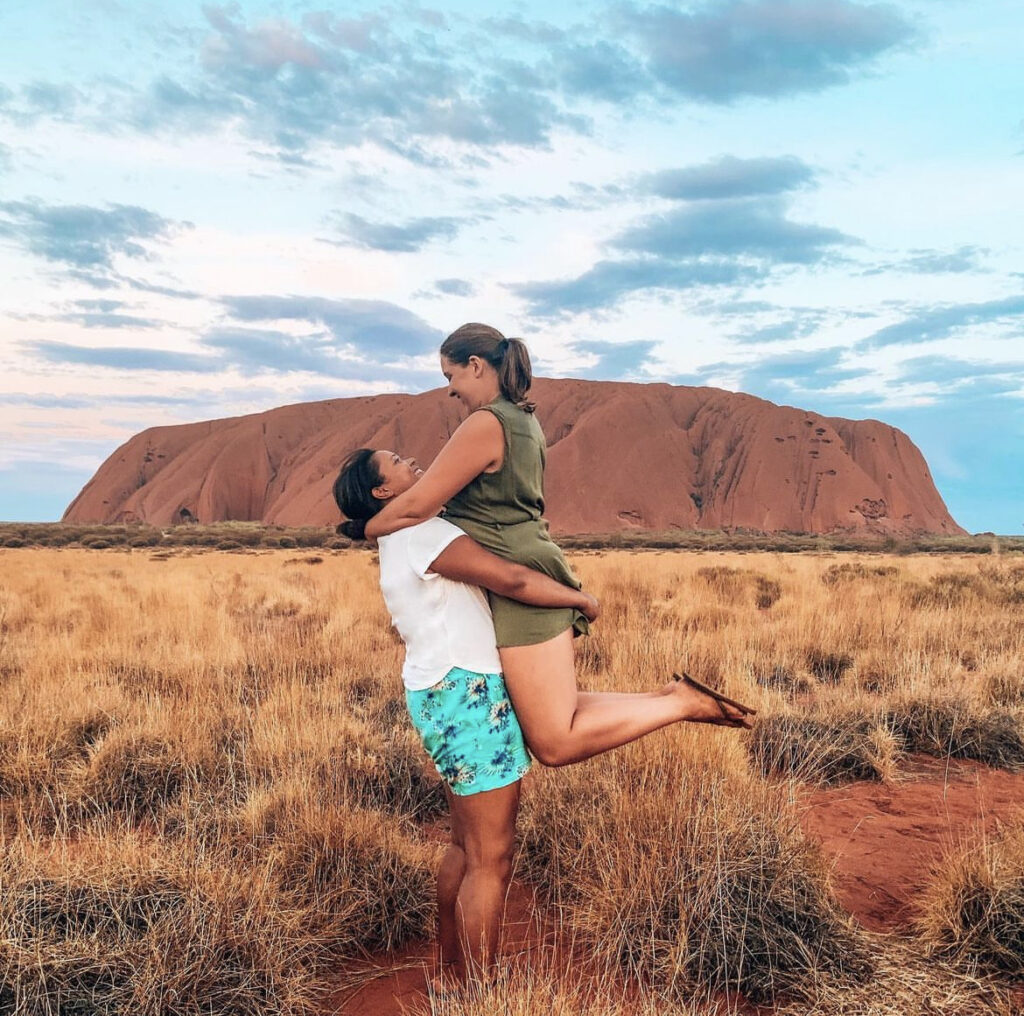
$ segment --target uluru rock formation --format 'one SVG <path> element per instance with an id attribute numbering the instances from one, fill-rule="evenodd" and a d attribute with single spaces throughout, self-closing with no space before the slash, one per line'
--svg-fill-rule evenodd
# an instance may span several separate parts
<path id="1" fill-rule="evenodd" d="M 538 378 L 531 393 L 549 443 L 546 483 L 547 516 L 555 533 L 601 533 L 636 527 L 650 530 L 744 528 L 762 531 L 961 534 L 935 487 L 922 454 L 904 433 L 879 421 L 830 418 L 715 388 Z M 64 522 L 148 522 L 162 525 L 190 518 L 200 521 L 253 520 L 292 526 L 334 524 L 340 518 L 330 490 L 342 459 L 354 447 L 389 448 L 428 464 L 462 419 L 463 407 L 442 388 L 417 395 L 381 395 L 293 405 L 243 417 L 147 429 L 112 453 L 66 511 Z"/>

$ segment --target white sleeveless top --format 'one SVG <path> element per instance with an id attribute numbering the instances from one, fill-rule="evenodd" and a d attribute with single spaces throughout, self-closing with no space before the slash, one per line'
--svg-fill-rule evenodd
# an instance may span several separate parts
<path id="1" fill-rule="evenodd" d="M 381 590 L 394 625 L 405 643 L 406 651 L 402 674 L 403 683 L 408 690 L 423 690 L 439 682 L 451 668 L 456 667 L 482 673 L 501 673 L 501 668 L 490 610 L 485 593 L 478 587 L 451 580 L 428 570 L 444 549 L 457 538 L 467 534 L 443 518 L 437 517 L 380 538 L 378 542 Z"/>

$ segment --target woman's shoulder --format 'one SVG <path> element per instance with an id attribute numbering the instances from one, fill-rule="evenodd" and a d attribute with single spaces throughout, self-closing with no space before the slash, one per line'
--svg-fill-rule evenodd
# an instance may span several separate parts
<path id="1" fill-rule="evenodd" d="M 506 430 L 510 428 L 517 431 L 526 432 L 542 432 L 535 413 L 524 409 L 503 396 L 499 396 L 499 398 L 481 408 L 478 412 L 486 412 L 498 418 Z"/>

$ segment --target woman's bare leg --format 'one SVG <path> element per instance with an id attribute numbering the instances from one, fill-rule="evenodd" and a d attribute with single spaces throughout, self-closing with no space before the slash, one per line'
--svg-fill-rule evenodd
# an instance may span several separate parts
<path id="1" fill-rule="evenodd" d="M 511 873 L 521 782 L 517 781 L 508 786 L 467 796 L 452 795 L 452 816 L 458 815 L 466 862 L 465 871 L 458 894 L 456 910 L 459 924 L 461 957 L 460 972 L 465 979 L 486 980 L 492 971 L 500 940 L 502 920 Z"/>
<path id="2" fill-rule="evenodd" d="M 556 766 L 578 762 L 634 740 L 667 725 L 682 721 L 722 724 L 728 722 L 717 702 L 682 682 L 638 697 L 613 693 L 577 693 L 572 633 L 568 630 L 547 642 L 530 646 L 501 648 L 500 653 L 506 685 L 530 751 L 545 765 Z M 743 714 L 729 708 L 728 715 L 738 722 Z"/>
<path id="3" fill-rule="evenodd" d="M 463 964 L 461 945 L 457 929 L 456 908 L 458 894 L 465 874 L 466 860 L 460 816 L 457 804 L 458 798 L 445 786 L 444 790 L 448 801 L 451 831 L 450 843 L 443 857 L 438 871 L 437 886 L 438 920 L 438 971 L 441 978 L 450 973 L 461 975 Z M 435 979 L 435 987 L 440 985 Z"/>

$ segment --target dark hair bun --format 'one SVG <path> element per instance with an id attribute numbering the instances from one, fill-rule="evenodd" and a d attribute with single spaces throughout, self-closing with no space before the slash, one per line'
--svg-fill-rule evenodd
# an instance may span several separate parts
<path id="1" fill-rule="evenodd" d="M 337 532 L 355 541 L 361 541 L 366 539 L 365 532 L 366 524 L 368 520 L 346 520 L 337 526 Z"/>

